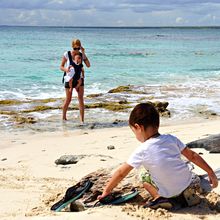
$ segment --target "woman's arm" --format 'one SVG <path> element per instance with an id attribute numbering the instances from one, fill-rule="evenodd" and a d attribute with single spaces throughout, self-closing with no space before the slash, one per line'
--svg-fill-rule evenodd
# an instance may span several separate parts
<path id="1" fill-rule="evenodd" d="M 85 49 L 81 46 L 82 57 L 85 64 L 89 69 L 90 66 L 90 62 L 85 53 Z"/>
<path id="2" fill-rule="evenodd" d="M 87 57 L 83 60 L 84 62 L 89 69 L 90 66 L 90 62 Z"/>
<path id="3" fill-rule="evenodd" d="M 68 72 L 68 68 L 65 68 L 65 64 L 67 61 L 67 59 L 63 56 L 61 61 L 60 70 L 64 72 Z"/>
<path id="4" fill-rule="evenodd" d="M 181 152 L 188 160 L 189 160 L 195 164 L 208 173 L 209 178 L 213 188 L 217 187 L 218 185 L 218 180 L 213 170 L 212 169 L 201 156 L 187 147 Z"/>
<path id="5" fill-rule="evenodd" d="M 126 177 L 129 172 L 133 169 L 133 167 L 126 163 L 125 163 L 122 165 L 116 170 L 111 178 L 104 189 L 102 195 L 97 197 L 99 198 L 97 199 L 100 199 L 108 195 L 112 190 L 114 188 L 118 185 L 120 181 Z"/>

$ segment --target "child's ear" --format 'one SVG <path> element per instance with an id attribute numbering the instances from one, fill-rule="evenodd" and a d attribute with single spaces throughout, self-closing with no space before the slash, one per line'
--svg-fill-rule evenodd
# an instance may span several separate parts
<path id="1" fill-rule="evenodd" d="M 139 124 L 135 123 L 134 125 L 135 129 L 140 129 L 141 127 Z"/>

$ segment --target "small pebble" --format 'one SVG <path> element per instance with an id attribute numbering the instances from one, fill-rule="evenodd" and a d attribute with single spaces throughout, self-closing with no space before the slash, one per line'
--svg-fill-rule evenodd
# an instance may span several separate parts
<path id="1" fill-rule="evenodd" d="M 107 146 L 108 151 L 109 150 L 112 150 L 116 148 L 114 147 L 116 146 L 111 145 Z"/>

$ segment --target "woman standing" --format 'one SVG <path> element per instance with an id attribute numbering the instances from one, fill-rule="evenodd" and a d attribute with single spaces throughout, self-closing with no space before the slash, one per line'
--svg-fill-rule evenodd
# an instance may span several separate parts
<path id="1" fill-rule="evenodd" d="M 70 67 L 72 62 L 75 55 L 76 54 L 80 53 L 81 56 L 83 61 L 87 67 L 90 67 L 90 63 L 85 53 L 85 49 L 83 48 L 79 39 L 74 39 L 72 42 L 72 52 L 71 50 L 68 56 L 68 51 L 65 52 L 62 58 L 60 68 L 64 73 L 69 72 Z M 78 89 L 76 89 L 76 91 L 78 95 L 79 108 L 80 114 L 80 121 L 83 125 L 84 121 L 84 72 L 83 70 L 81 77 L 82 82 Z M 67 110 L 72 98 L 72 94 L 73 88 L 70 88 L 65 84 L 66 99 L 65 99 L 63 107 L 63 120 L 67 120 L 66 114 L 67 112 Z"/>

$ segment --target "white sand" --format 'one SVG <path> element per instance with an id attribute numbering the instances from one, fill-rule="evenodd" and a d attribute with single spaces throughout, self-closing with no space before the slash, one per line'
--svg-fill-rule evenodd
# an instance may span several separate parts
<path id="1" fill-rule="evenodd" d="M 18 135 L 11 134 L 6 137 L 4 133 L 0 133 L 1 140 L 0 145 L 0 168 L 1 172 L 0 177 L 0 219 L 22 219 L 63 220 L 76 219 L 84 220 L 113 219 L 118 220 L 127 219 L 155 219 L 159 218 L 178 219 L 220 219 L 220 214 L 205 207 L 195 207 L 175 213 L 159 210 L 155 211 L 140 209 L 128 205 L 122 208 L 121 206 L 101 207 L 87 210 L 83 212 L 71 213 L 66 212 L 56 213 L 50 211 L 51 199 L 59 193 L 63 194 L 66 189 L 88 173 L 95 171 L 102 167 L 108 167 L 125 161 L 138 144 L 138 142 L 129 128 L 117 128 L 94 130 L 87 130 L 56 132 L 39 134 L 18 133 Z M 199 123 L 174 125 L 170 126 L 161 126 L 160 132 L 173 134 L 180 138 L 185 143 L 198 139 L 206 137 L 211 134 L 218 134 L 220 129 L 220 120 L 209 120 Z M 94 155 L 80 160 L 77 164 L 65 166 L 56 166 L 54 161 L 64 154 L 78 155 L 81 154 Z M 203 149 L 196 149 L 195 151 L 204 153 L 202 156 L 214 169 L 220 167 L 220 159 L 219 154 L 210 154 Z M 102 155 L 111 156 L 104 161 L 100 160 Z M 110 145 L 115 145 L 115 150 L 109 150 L 106 148 Z M 196 172 L 203 173 L 202 169 L 196 168 Z M 218 187 L 215 192 L 220 194 L 220 187 Z"/>

